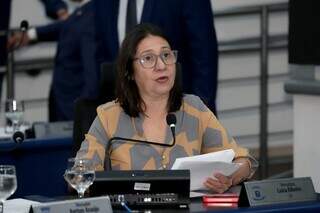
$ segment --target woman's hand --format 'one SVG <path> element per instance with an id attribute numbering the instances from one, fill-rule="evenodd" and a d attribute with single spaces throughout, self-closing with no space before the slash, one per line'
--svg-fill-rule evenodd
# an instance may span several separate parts
<path id="1" fill-rule="evenodd" d="M 233 174 L 229 177 L 219 173 L 214 174 L 214 177 L 208 177 L 206 181 L 204 182 L 204 186 L 205 186 L 210 190 L 217 193 L 223 193 L 228 190 L 231 186 L 236 185 L 247 179 L 250 175 L 250 164 L 248 159 L 246 158 L 239 158 L 235 160 L 234 159 L 234 163 L 238 163 L 240 166 L 238 170 Z"/>
<path id="2" fill-rule="evenodd" d="M 232 185 L 232 178 L 230 177 L 224 176 L 224 175 L 220 173 L 215 173 L 217 174 L 214 174 L 215 179 L 211 177 L 208 177 L 206 181 L 204 182 L 204 186 L 205 186 L 210 190 L 217 193 L 223 193 L 229 189 Z"/>

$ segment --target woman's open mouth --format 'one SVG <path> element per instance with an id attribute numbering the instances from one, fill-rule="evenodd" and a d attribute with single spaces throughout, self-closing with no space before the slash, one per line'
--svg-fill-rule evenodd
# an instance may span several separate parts
<path id="1" fill-rule="evenodd" d="M 161 77 L 160 77 L 156 79 L 156 82 L 161 83 L 166 83 L 169 79 L 169 77 L 165 76 Z"/>

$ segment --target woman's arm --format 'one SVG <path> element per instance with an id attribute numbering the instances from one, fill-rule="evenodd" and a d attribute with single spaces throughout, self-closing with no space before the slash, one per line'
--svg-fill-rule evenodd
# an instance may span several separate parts
<path id="1" fill-rule="evenodd" d="M 241 157 L 234 160 L 233 162 L 239 164 L 240 166 L 240 167 L 231 177 L 232 181 L 232 185 L 236 185 L 250 178 L 251 176 L 251 163 L 249 159 L 245 157 Z"/>

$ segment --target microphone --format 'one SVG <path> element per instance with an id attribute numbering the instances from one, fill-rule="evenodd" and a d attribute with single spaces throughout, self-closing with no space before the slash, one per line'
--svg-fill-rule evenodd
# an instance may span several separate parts
<path id="1" fill-rule="evenodd" d="M 14 133 L 12 137 L 14 142 L 18 144 L 22 143 L 24 141 L 25 137 L 23 133 L 24 132 L 18 131 L 14 132 Z"/>
<path id="2" fill-rule="evenodd" d="M 20 48 L 20 47 L 22 43 L 26 33 L 29 27 L 29 25 L 28 21 L 24 20 L 22 22 L 21 20 L 20 26 L 20 30 L 22 34 L 21 38 L 17 46 L 14 48 L 12 49 L 16 49 Z"/>
<path id="3" fill-rule="evenodd" d="M 28 30 L 29 26 L 29 24 L 27 20 L 23 20 L 22 22 L 21 20 L 20 27 L 20 31 L 22 32 L 26 32 Z"/>
<path id="4" fill-rule="evenodd" d="M 175 144 L 175 130 L 176 122 L 176 118 L 175 114 L 170 113 L 170 114 L 167 115 L 166 118 L 167 125 L 170 127 L 173 137 L 173 144 L 172 146 L 176 145 Z"/>
<path id="5" fill-rule="evenodd" d="M 176 143 L 175 134 L 176 116 L 172 113 L 171 113 L 166 116 L 166 120 L 167 124 L 170 128 L 172 133 L 173 138 L 173 142 L 171 144 L 167 144 L 156 142 L 135 139 L 119 137 L 113 137 L 109 139 L 108 144 L 105 151 L 106 160 L 105 162 L 105 166 L 108 165 L 109 170 L 112 170 L 111 166 L 111 162 L 109 152 L 109 150 L 111 146 L 113 141 L 118 140 L 136 142 L 134 143 L 139 143 L 155 145 L 167 147 L 173 147 L 175 144 Z"/>
<path id="6" fill-rule="evenodd" d="M 21 21 L 19 29 L 21 32 L 26 32 L 28 30 L 29 26 L 29 24 L 27 20 L 22 20 L 24 21 Z M 10 32 L 10 30 L 1 30 L 0 32 L 0 36 L 7 36 Z"/>
<path id="7" fill-rule="evenodd" d="M 13 47 L 8 50 L 8 52 L 12 52 L 17 49 L 20 48 L 25 37 L 28 29 L 29 29 L 29 25 L 28 21 L 24 20 L 20 22 L 20 25 L 19 30 L 22 34 L 20 39 L 19 40 L 18 44 L 13 46 Z"/>
<path id="8" fill-rule="evenodd" d="M 24 133 L 20 131 L 17 131 L 13 133 L 12 138 L 12 139 L 15 143 L 15 145 L 8 148 L 2 148 L 0 149 L 0 153 L 5 152 L 11 152 L 15 150 L 20 146 L 23 141 L 24 141 L 25 137 Z"/>

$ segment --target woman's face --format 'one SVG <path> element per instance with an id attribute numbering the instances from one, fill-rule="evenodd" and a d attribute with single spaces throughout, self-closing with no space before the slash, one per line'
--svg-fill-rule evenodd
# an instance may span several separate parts
<path id="1" fill-rule="evenodd" d="M 167 41 L 161 37 L 149 35 L 145 38 L 138 44 L 134 62 L 133 63 L 134 72 L 133 76 L 136 83 L 138 87 L 140 94 L 143 99 L 147 97 L 150 98 L 168 97 L 171 90 L 174 84 L 175 77 L 176 71 L 175 67 L 176 67 L 175 63 L 168 65 L 164 63 L 162 59 L 166 58 L 169 61 L 172 53 L 169 45 Z M 152 63 L 155 59 L 155 63 L 154 67 L 150 67 L 154 63 Z"/>

